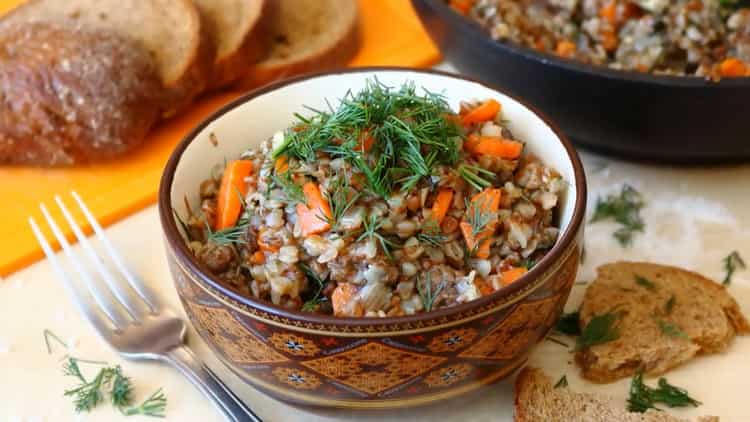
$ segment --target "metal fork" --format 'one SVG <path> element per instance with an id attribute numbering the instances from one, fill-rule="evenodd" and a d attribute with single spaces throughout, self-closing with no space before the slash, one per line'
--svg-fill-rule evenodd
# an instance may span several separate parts
<path id="1" fill-rule="evenodd" d="M 40 204 L 41 211 L 80 281 L 86 288 L 77 285 L 75 276 L 65 271 L 33 218 L 29 217 L 29 223 L 51 265 L 75 303 L 77 308 L 94 327 L 101 337 L 124 358 L 132 360 L 147 360 L 165 362 L 175 367 L 195 385 L 222 413 L 226 420 L 234 422 L 261 421 L 213 372 L 198 359 L 185 343 L 186 324 L 176 313 L 162 306 L 154 295 L 126 266 L 123 259 L 105 235 L 102 228 L 78 194 L 72 191 L 73 197 L 90 224 L 116 270 L 112 270 L 97 253 L 80 228 L 59 196 L 55 200 L 73 231 L 88 259 L 95 269 L 94 274 L 83 264 L 44 205 Z"/>

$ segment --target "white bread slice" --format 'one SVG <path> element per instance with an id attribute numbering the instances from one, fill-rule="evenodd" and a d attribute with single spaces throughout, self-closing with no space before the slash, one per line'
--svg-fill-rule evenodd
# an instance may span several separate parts
<path id="1" fill-rule="evenodd" d="M 271 34 L 268 27 L 270 19 L 269 14 L 275 0 L 194 0 L 204 19 L 216 47 L 216 56 L 210 83 L 210 88 L 221 88 L 237 80 L 246 73 L 248 67 L 257 62 L 266 55 L 271 41 Z"/>
<path id="2" fill-rule="evenodd" d="M 621 313 L 618 323 L 619 339 L 594 346 L 577 352 L 576 361 L 582 369 L 584 377 L 595 382 L 609 382 L 632 375 L 640 369 L 648 376 L 659 375 L 701 354 L 716 353 L 725 350 L 737 334 L 750 333 L 750 324 L 742 314 L 738 305 L 722 285 L 698 274 L 678 268 L 649 263 L 620 262 L 599 267 L 596 280 L 586 289 L 580 315 L 580 323 L 583 328 L 594 316 L 615 312 Z M 670 334 L 665 325 L 673 327 Z M 638 282 L 637 276 L 648 281 Z M 672 305 L 667 304 L 674 297 Z"/>
<path id="3" fill-rule="evenodd" d="M 0 26 L 14 23 L 49 22 L 82 28 L 89 31 L 106 30 L 135 40 L 141 43 L 155 58 L 162 81 L 169 92 L 169 102 L 165 106 L 164 114 L 169 115 L 187 106 L 193 98 L 204 91 L 213 64 L 214 47 L 197 9 L 190 0 L 30 0 L 10 12 L 1 22 Z"/>
<path id="4" fill-rule="evenodd" d="M 567 422 L 691 422 L 688 420 L 675 417 L 670 415 L 665 412 L 650 410 L 644 413 L 637 413 L 629 412 L 623 408 L 618 408 L 610 397 L 584 393 L 576 393 L 571 391 L 566 387 L 554 388 L 550 379 L 540 369 L 526 367 L 517 376 L 515 386 L 515 422 L 550 422 L 554 421 Z M 717 417 L 700 417 L 697 422 L 719 422 Z"/>
<path id="5" fill-rule="evenodd" d="M 353 0 L 276 0 L 276 9 L 270 18 L 270 29 L 273 39 L 271 49 L 267 58 L 251 67 L 237 85 L 243 89 L 250 89 L 277 80 L 300 74 L 331 69 L 344 66 L 357 50 L 359 43 L 359 37 L 357 24 L 358 16 L 358 2 Z"/>

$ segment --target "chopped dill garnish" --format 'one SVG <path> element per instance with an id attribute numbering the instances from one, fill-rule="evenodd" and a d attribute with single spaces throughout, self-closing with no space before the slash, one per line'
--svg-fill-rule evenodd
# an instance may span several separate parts
<path id="1" fill-rule="evenodd" d="M 677 325 L 657 318 L 657 322 L 662 333 L 670 337 L 684 339 L 689 339 L 689 336 Z"/>
<path id="2" fill-rule="evenodd" d="M 481 191 L 485 188 L 492 186 L 492 181 L 496 177 L 495 173 L 478 166 L 463 164 L 458 167 L 457 172 L 468 184 L 478 191 Z M 487 179 L 489 176 L 490 180 Z"/>
<path id="3" fill-rule="evenodd" d="M 737 251 L 734 251 L 722 260 L 726 274 L 722 284 L 726 285 L 730 284 L 734 274 L 738 269 L 743 270 L 747 268 L 745 261 L 741 257 Z"/>
<path id="4" fill-rule="evenodd" d="M 615 231 L 613 235 L 623 247 L 628 246 L 632 243 L 633 236 L 637 232 L 643 232 L 645 225 L 640 213 L 641 210 L 645 204 L 641 194 L 629 185 L 625 184 L 618 195 L 610 194 L 604 199 L 598 198 L 594 213 L 590 221 L 593 223 L 604 220 L 611 219 L 623 226 Z"/>
<path id="5" fill-rule="evenodd" d="M 349 177 L 341 176 L 336 179 L 330 186 L 329 191 L 324 192 L 324 195 L 329 204 L 331 211 L 331 217 L 323 216 L 319 216 L 330 225 L 332 231 L 337 230 L 341 219 L 346 213 L 356 202 L 361 196 L 362 192 L 356 192 L 349 184 Z"/>
<path id="6" fill-rule="evenodd" d="M 162 390 L 163 389 L 159 389 L 138 406 L 120 410 L 127 416 L 140 415 L 154 417 L 164 418 L 167 404 L 167 399 Z"/>
<path id="7" fill-rule="evenodd" d="M 308 266 L 304 264 L 298 264 L 299 269 L 305 274 L 309 282 L 313 283 L 315 287 L 315 292 L 314 296 L 303 304 L 301 310 L 307 312 L 315 312 L 323 302 L 327 300 L 326 296 L 322 296 L 322 292 L 328 283 L 328 280 L 324 280 Z"/>
<path id="8" fill-rule="evenodd" d="M 54 340 L 66 349 L 68 349 L 68 345 L 49 329 L 44 329 L 43 332 L 45 342 L 48 354 L 52 354 L 52 348 L 50 342 L 50 338 Z"/>
<path id="9" fill-rule="evenodd" d="M 384 253 L 389 259 L 393 259 L 392 250 L 401 246 L 378 232 L 383 223 L 383 219 L 379 220 L 374 215 L 370 215 L 363 220 L 363 224 L 364 230 L 356 240 L 358 242 L 365 239 L 374 239 L 378 245 L 379 244 Z"/>
<path id="10" fill-rule="evenodd" d="M 458 160 L 461 129 L 445 116 L 453 114 L 445 98 L 441 95 L 427 91 L 419 95 L 414 83 L 407 83 L 398 88 L 389 87 L 377 80 L 367 80 L 366 87 L 356 94 L 349 92 L 342 98 L 338 107 L 334 109 L 330 104 L 326 111 L 307 108 L 314 113 L 311 117 L 296 116 L 300 121 L 291 129 L 285 132 L 283 143 L 273 152 L 272 159 L 287 156 L 305 162 L 313 162 L 318 159 L 319 152 L 343 158 L 364 175 L 367 190 L 376 196 L 387 197 L 395 190 L 407 191 L 415 187 L 420 180 L 431 175 L 435 166 L 443 164 L 452 165 Z M 374 140 L 370 150 L 366 152 L 358 140 L 365 131 Z"/>
<path id="11" fill-rule="evenodd" d="M 696 407 L 702 404 L 690 396 L 686 390 L 672 385 L 663 377 L 658 380 L 658 388 L 654 388 L 650 387 L 643 382 L 643 376 L 642 372 L 638 372 L 632 379 L 629 392 L 628 407 L 628 411 L 643 413 L 650 409 L 660 410 L 654 405 L 661 402 L 669 407 L 684 407 L 691 406 Z"/>
<path id="12" fill-rule="evenodd" d="M 280 188 L 284 194 L 285 198 L 284 199 L 291 204 L 301 203 L 305 203 L 305 197 L 302 186 L 296 184 L 292 178 L 291 171 L 287 171 L 281 174 L 271 174 L 271 185 L 268 190 L 270 192 L 275 187 Z"/>
<path id="13" fill-rule="evenodd" d="M 207 242 L 211 242 L 218 245 L 243 244 L 247 242 L 246 234 L 250 223 L 248 217 L 244 216 L 238 220 L 236 226 L 217 231 L 213 231 L 208 223 L 206 221 Z"/>
<path id="14" fill-rule="evenodd" d="M 670 315 L 676 303 L 676 298 L 673 294 L 665 304 L 664 307 L 665 314 Z"/>
<path id="15" fill-rule="evenodd" d="M 649 290 L 655 290 L 656 288 L 656 284 L 650 280 L 646 278 L 639 275 L 635 275 L 634 279 L 637 284 L 646 288 Z"/>
<path id="16" fill-rule="evenodd" d="M 417 240 L 423 243 L 431 245 L 436 247 L 440 247 L 447 240 L 447 236 L 442 233 L 440 228 L 434 219 L 428 219 L 424 224 L 421 232 L 416 235 Z"/>
<path id="17" fill-rule="evenodd" d="M 568 385 L 568 381 L 566 375 L 564 375 L 554 384 L 553 388 L 558 389 L 556 388 L 567 387 Z"/>
<path id="18" fill-rule="evenodd" d="M 609 312 L 605 314 L 594 316 L 581 331 L 581 335 L 577 339 L 576 346 L 576 350 L 582 350 L 592 346 L 605 343 L 616 340 L 620 337 L 619 331 L 616 325 L 621 316 L 620 313 Z"/>
<path id="19" fill-rule="evenodd" d="M 487 229 L 489 225 L 497 220 L 497 214 L 486 209 L 490 208 L 484 205 L 487 198 L 483 196 L 475 201 L 469 201 L 467 197 L 465 204 L 467 210 L 466 217 L 467 222 L 470 223 L 472 236 L 476 237 Z M 477 242 L 478 245 L 481 242 Z"/>
<path id="20" fill-rule="evenodd" d="M 561 333 L 571 336 L 577 336 L 581 335 L 581 331 L 579 322 L 580 320 L 580 315 L 579 311 L 568 313 L 564 313 L 560 318 L 556 324 L 555 329 Z"/>
<path id="21" fill-rule="evenodd" d="M 432 280 L 430 272 L 426 272 L 424 278 L 417 276 L 416 286 L 425 311 L 430 312 L 433 308 L 435 304 L 435 301 L 446 286 L 446 281 L 442 280 L 437 286 L 433 286 Z"/>

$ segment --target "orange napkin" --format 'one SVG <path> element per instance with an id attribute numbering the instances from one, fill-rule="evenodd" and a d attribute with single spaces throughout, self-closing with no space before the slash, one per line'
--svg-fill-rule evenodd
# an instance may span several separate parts
<path id="1" fill-rule="evenodd" d="M 151 134 L 146 146 L 127 156 L 110 163 L 65 169 L 43 169 L 0 166 L 0 197 L 4 199 L 0 214 L 0 276 L 8 275 L 44 256 L 26 222 L 29 215 L 41 220 L 38 204 L 44 201 L 58 221 L 64 221 L 54 205 L 53 199 L 56 194 L 65 195 L 74 189 L 83 197 L 102 224 L 110 224 L 155 202 L 162 169 L 173 147 L 199 122 L 224 104 L 237 97 L 241 93 L 224 93 L 203 99 L 184 115 L 162 124 Z M 439 52 L 425 33 L 408 0 L 360 0 L 363 44 L 361 50 L 352 61 L 351 66 L 393 65 L 415 67 L 431 66 L 440 60 Z M 16 0 L 0 0 L 0 15 L 22 2 Z M 68 237 L 73 238 L 68 230 Z"/>

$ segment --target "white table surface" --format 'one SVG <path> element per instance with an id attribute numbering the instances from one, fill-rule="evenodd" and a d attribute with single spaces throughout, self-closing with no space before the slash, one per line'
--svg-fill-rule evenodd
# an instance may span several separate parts
<path id="1" fill-rule="evenodd" d="M 61 374 L 61 358 L 66 353 L 58 348 L 53 355 L 48 354 L 43 339 L 43 330 L 50 329 L 68 342 L 76 356 L 122 365 L 126 374 L 133 378 L 137 401 L 161 386 L 169 398 L 166 421 L 220 421 L 218 414 L 189 383 L 170 368 L 158 365 L 122 361 L 95 336 L 92 330 L 76 312 L 47 262 L 42 261 L 0 282 L 0 421 L 136 421 L 153 419 L 120 416 L 105 404 L 89 415 L 75 415 L 69 398 L 63 397 L 63 391 L 72 384 Z M 719 168 L 686 169 L 617 162 L 584 153 L 589 180 L 590 208 L 600 194 L 616 191 L 625 181 L 641 191 L 648 202 L 643 211 L 647 226 L 645 234 L 637 236 L 631 249 L 622 249 L 611 237 L 614 225 L 603 223 L 589 225 L 586 230 L 587 257 L 579 275 L 579 280 L 591 280 L 596 265 L 618 259 L 639 259 L 679 265 L 718 279 L 723 276 L 721 259 L 735 249 L 750 261 L 750 165 Z M 469 396 L 424 408 L 381 413 L 365 413 L 346 411 L 322 411 L 313 413 L 282 404 L 244 385 L 213 357 L 193 330 L 189 334 L 191 345 L 265 421 L 367 421 L 390 420 L 419 421 L 512 421 L 512 387 L 508 380 Z M 671 383 L 685 387 L 704 404 L 697 409 L 670 411 L 685 417 L 707 414 L 720 415 L 723 421 L 738 422 L 750 421 L 750 407 L 747 402 L 750 379 L 750 337 L 738 338 L 725 354 L 700 358 L 667 374 Z M 156 208 L 152 206 L 110 227 L 107 232 L 134 270 L 146 280 L 168 304 L 181 311 L 167 268 Z M 566 373 L 571 388 L 581 391 L 594 391 L 612 395 L 624 406 L 629 380 L 602 386 L 588 384 L 579 377 L 570 353 L 556 343 L 544 342 L 534 352 L 530 363 L 543 367 L 554 379 Z M 750 315 L 750 271 L 737 273 L 729 290 L 738 300 L 746 315 Z M 583 288 L 576 286 L 568 308 L 577 307 Z"/>

